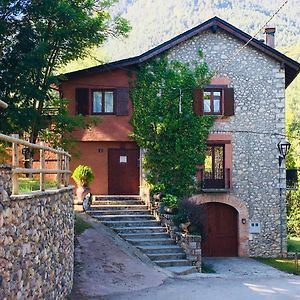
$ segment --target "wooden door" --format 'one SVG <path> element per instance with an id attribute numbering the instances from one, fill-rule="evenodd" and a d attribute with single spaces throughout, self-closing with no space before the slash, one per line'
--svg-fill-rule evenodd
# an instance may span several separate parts
<path id="1" fill-rule="evenodd" d="M 202 245 L 202 252 L 203 256 L 212 256 L 225 257 L 238 256 L 238 212 L 232 207 L 228 205 L 220 203 L 205 203 L 206 220 L 204 226 L 204 231 Z"/>
<path id="2" fill-rule="evenodd" d="M 139 159 L 139 149 L 108 149 L 108 193 L 111 195 L 138 195 L 139 193 L 140 176 Z"/>

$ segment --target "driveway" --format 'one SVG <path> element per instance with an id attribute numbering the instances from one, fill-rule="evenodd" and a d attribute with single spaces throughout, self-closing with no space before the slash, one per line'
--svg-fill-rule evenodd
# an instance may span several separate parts
<path id="1" fill-rule="evenodd" d="M 284 273 L 254 260 L 246 258 L 204 258 L 205 263 L 212 266 L 218 273 L 212 274 L 195 273 L 183 276 L 176 276 L 156 266 L 144 255 L 135 248 L 121 239 L 111 230 L 93 219 L 83 216 L 87 220 L 92 223 L 93 228 L 87 230 L 79 236 L 75 252 L 76 259 L 74 277 L 74 287 L 73 292 L 69 299 L 79 300 L 92 299 L 121 300 L 195 300 L 199 299 L 210 300 L 251 300 L 269 299 L 279 300 L 300 299 L 300 277 Z"/>

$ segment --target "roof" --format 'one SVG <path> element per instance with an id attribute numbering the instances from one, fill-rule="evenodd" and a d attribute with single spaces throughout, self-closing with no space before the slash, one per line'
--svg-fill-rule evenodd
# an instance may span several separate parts
<path id="1" fill-rule="evenodd" d="M 236 27 L 217 17 L 213 17 L 205 22 L 173 38 L 142 54 L 137 56 L 112 62 L 64 74 L 67 79 L 70 79 L 75 77 L 97 73 L 120 68 L 125 68 L 142 63 L 181 43 L 206 30 L 216 26 L 245 43 L 249 41 L 252 37 Z M 290 58 L 273 48 L 254 38 L 253 38 L 249 44 L 251 46 L 281 63 L 285 68 L 285 77 L 286 87 L 293 81 L 300 71 L 300 64 L 294 60 Z"/>

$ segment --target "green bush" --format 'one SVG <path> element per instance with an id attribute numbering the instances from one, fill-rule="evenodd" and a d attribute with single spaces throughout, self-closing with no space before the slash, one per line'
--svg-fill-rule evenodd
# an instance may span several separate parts
<path id="1" fill-rule="evenodd" d="M 300 237 L 300 189 L 299 189 L 295 191 L 289 191 L 287 194 L 287 224 L 288 232 L 291 236 L 292 235 Z"/>
<path id="2" fill-rule="evenodd" d="M 163 205 L 164 205 L 170 208 L 177 208 L 178 206 L 178 198 L 176 196 L 169 194 L 167 194 L 163 196 L 161 201 Z"/>
<path id="3" fill-rule="evenodd" d="M 78 186 L 87 186 L 93 181 L 94 177 L 93 171 L 92 171 L 91 167 L 83 165 L 79 165 L 74 171 L 72 175 L 72 177 Z"/>

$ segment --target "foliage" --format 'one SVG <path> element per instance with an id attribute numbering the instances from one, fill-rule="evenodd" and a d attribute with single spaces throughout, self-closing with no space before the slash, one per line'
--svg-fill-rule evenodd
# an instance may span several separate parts
<path id="1" fill-rule="evenodd" d="M 167 57 L 161 57 L 150 61 L 140 66 L 137 71 L 135 80 L 131 83 L 131 98 L 133 102 L 134 110 L 132 119 L 133 131 L 131 136 L 141 148 L 146 149 L 143 163 L 147 174 L 147 181 L 157 192 L 158 188 L 163 194 L 171 194 L 179 198 L 191 195 L 195 190 L 195 183 L 196 166 L 204 163 L 207 136 L 214 121 L 214 117 L 195 115 L 193 111 L 193 88 L 197 87 L 201 88 L 210 81 L 207 63 L 200 57 L 199 62 L 195 62 L 191 65 L 175 61 L 168 62 Z M 181 101 L 181 112 L 179 107 Z"/>
<path id="2" fill-rule="evenodd" d="M 83 165 L 78 165 L 80 166 L 77 166 L 72 175 L 72 177 L 76 183 L 78 185 L 83 186 L 87 186 L 93 181 L 94 177 L 93 171 L 92 171 L 91 167 Z"/>
<path id="3" fill-rule="evenodd" d="M 264 258 L 258 257 L 260 258 L 255 258 L 259 261 L 266 264 L 271 266 L 282 271 L 293 274 L 298 275 L 300 275 L 300 266 L 298 266 L 298 270 L 297 271 L 297 266 L 295 265 L 295 261 L 294 259 L 282 258 L 278 259 L 274 258 Z M 299 260 L 298 263 L 299 265 Z"/>
<path id="4" fill-rule="evenodd" d="M 176 196 L 169 194 L 167 194 L 163 196 L 161 200 L 162 204 L 163 204 L 168 207 L 171 208 L 177 208 L 178 206 L 178 198 Z"/>
<path id="5" fill-rule="evenodd" d="M 287 194 L 287 199 L 286 197 L 287 203 L 287 224 L 288 232 L 290 235 L 294 235 L 300 237 L 300 190 L 298 187 L 298 190 L 294 191 L 289 191 Z"/>
<path id="6" fill-rule="evenodd" d="M 39 180 L 35 179 L 25 178 L 19 178 L 19 189 L 21 193 L 36 191 L 40 189 L 40 184 Z M 52 181 L 46 181 L 45 184 L 45 188 L 47 189 L 56 187 L 56 182 Z"/>
<path id="7" fill-rule="evenodd" d="M 90 48 L 102 44 L 110 36 L 126 35 L 130 28 L 127 22 L 119 17 L 112 18 L 106 10 L 117 1 L 109 0 L 100 1 L 82 0 L 66 1 L 68 0 L 27 1 L 5 0 L 0 3 L 0 94 L 0 99 L 5 100 L 9 105 L 8 109 L 0 110 L 0 130 L 5 133 L 26 133 L 26 137 L 33 143 L 40 137 L 50 142 L 58 143 L 63 133 L 65 138 L 76 127 L 87 127 L 91 124 L 81 116 L 71 117 L 68 112 L 68 104 L 66 100 L 61 100 L 57 92 L 52 91 L 64 78 L 54 76 L 57 69 L 71 61 L 85 56 Z"/>
<path id="8" fill-rule="evenodd" d="M 77 214 L 75 214 L 74 227 L 74 232 L 75 236 L 79 236 L 81 234 L 87 229 L 92 228 L 92 225 L 86 221 L 81 217 Z"/>
<path id="9" fill-rule="evenodd" d="M 172 216 L 172 220 L 175 224 L 175 225 L 179 226 L 181 223 L 185 223 L 189 221 L 188 217 L 187 216 L 184 212 L 180 211 L 178 213 Z"/>
<path id="10" fill-rule="evenodd" d="M 298 237 L 290 236 L 288 239 L 287 244 L 288 252 L 296 252 L 300 253 L 300 237 Z"/>

